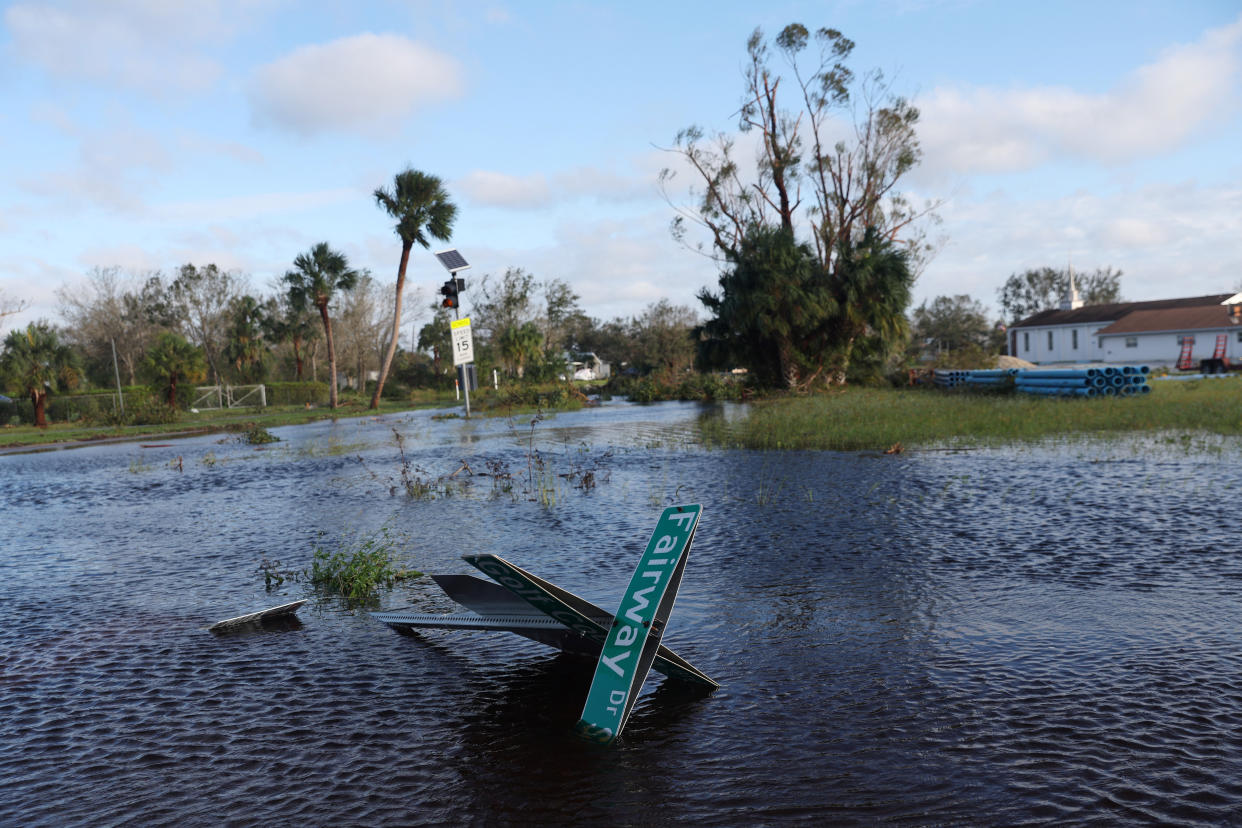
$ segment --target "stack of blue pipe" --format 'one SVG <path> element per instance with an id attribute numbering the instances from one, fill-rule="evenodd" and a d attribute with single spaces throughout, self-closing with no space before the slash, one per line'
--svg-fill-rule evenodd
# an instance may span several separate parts
<path id="1" fill-rule="evenodd" d="M 939 387 L 950 388 L 963 384 L 965 377 L 971 372 L 960 370 L 935 369 L 933 375 L 934 384 Z"/>
<path id="2" fill-rule="evenodd" d="M 989 370 L 975 370 L 964 372 L 966 375 L 963 380 L 962 384 L 968 387 L 980 388 L 985 387 L 1004 387 L 1009 385 L 1010 379 L 1016 375 L 1018 369 L 993 369 Z"/>
<path id="3" fill-rule="evenodd" d="M 1108 396 L 1131 396 L 1150 393 L 1151 389 L 1148 384 L 1149 366 L 1144 365 L 1116 367 L 1111 366 L 1065 369 L 1042 369 L 934 370 L 934 384 L 939 387 L 998 388 L 1011 386 L 1019 392 L 1049 396 L 1074 396 L 1085 397 Z"/>
<path id="4" fill-rule="evenodd" d="M 1117 367 L 1110 366 L 1073 369 L 1030 369 L 1017 372 L 1014 376 L 1014 387 L 1018 392 L 1051 396 L 1076 396 L 1085 397 L 1108 396 L 1130 396 L 1150 393 L 1151 389 L 1147 382 L 1150 369 L 1146 365 Z"/>
<path id="5" fill-rule="evenodd" d="M 999 386 L 1008 385 L 1009 378 L 1017 374 L 1017 369 L 963 370 L 956 370 L 936 369 L 933 376 L 934 382 L 938 387 L 947 387 L 970 386 L 974 387 Z"/>

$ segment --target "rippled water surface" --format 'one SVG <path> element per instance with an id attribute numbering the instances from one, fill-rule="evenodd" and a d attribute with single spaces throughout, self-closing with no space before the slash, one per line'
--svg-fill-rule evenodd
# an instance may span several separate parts
<path id="1" fill-rule="evenodd" d="M 1232 823 L 1242 812 L 1242 572 L 1236 518 L 1242 483 L 1239 445 L 1121 441 L 951 453 L 755 453 L 693 449 L 698 406 L 613 404 L 538 422 L 435 420 L 425 413 L 276 429 L 283 441 L 263 449 L 201 436 L 154 449 L 126 444 L 0 457 L 0 824 L 746 824 Z M 293 570 L 308 565 L 314 543 L 385 526 L 406 537 L 401 559 L 420 571 L 469 573 L 461 553 L 493 551 L 610 609 L 615 607 L 662 506 L 701 501 L 705 511 L 665 642 L 723 684 L 708 696 L 653 674 L 621 740 L 605 749 L 572 737 L 593 667 L 508 634 L 430 632 L 411 639 L 314 595 L 295 621 L 217 637 L 204 629 L 213 621 L 308 595 L 300 582 L 266 593 L 257 567 L 265 557 Z M 402 435 L 412 476 L 503 470 L 514 475 L 511 491 L 479 473 L 451 495 L 412 500 L 403 493 L 394 427 Z M 456 609 L 426 578 L 383 594 L 382 608 Z M 546 461 L 542 482 L 531 449 Z M 589 470 L 597 485 L 574 487 Z"/>

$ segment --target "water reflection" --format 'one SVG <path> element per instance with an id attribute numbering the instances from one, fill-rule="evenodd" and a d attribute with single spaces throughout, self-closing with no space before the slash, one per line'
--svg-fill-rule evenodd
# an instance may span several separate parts
<path id="1" fill-rule="evenodd" d="M 702 451 L 690 444 L 701 406 L 617 404 L 544 420 L 437 420 L 418 414 L 275 429 L 282 442 L 263 450 L 205 435 L 151 450 L 125 444 L 0 457 L 0 774 L 7 780 L 0 824 L 273 822 L 377 824 L 545 822 L 652 823 L 1146 821 L 1227 823 L 1242 802 L 1242 636 L 1237 632 L 1242 566 L 1220 504 L 1236 498 L 1242 478 L 1237 441 L 1117 440 L 959 453 L 910 451 L 891 457 L 847 453 Z M 421 571 L 470 573 L 460 554 L 493 551 L 607 608 L 615 607 L 661 506 L 696 499 L 706 510 L 665 643 L 724 684 L 710 696 L 651 679 L 619 744 L 602 750 L 571 737 L 592 667 L 508 635 L 429 633 L 410 640 L 330 602 L 307 603 L 286 629 L 263 627 L 217 638 L 204 630 L 212 621 L 303 596 L 297 583 L 266 594 L 257 566 L 264 559 L 306 567 L 314 545 L 387 526 L 410 537 L 405 563 Z M 482 475 L 421 500 L 405 497 L 394 427 L 403 435 L 407 462 L 429 479 L 503 463 L 512 475 L 509 489 Z M 383 597 L 386 608 L 454 609 L 425 579 L 404 584 Z M 580 489 L 559 475 L 593 462 L 597 486 Z M 536 475 L 531 450 L 538 449 L 551 478 Z"/>

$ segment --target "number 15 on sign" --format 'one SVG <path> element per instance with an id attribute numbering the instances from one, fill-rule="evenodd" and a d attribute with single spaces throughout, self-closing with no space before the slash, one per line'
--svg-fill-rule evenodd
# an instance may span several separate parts
<path id="1" fill-rule="evenodd" d="M 471 363 L 473 362 L 473 343 L 469 318 L 451 321 L 451 336 L 454 366 Z"/>

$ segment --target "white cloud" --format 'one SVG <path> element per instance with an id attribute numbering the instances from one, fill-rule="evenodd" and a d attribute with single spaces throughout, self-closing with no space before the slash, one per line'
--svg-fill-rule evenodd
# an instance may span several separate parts
<path id="1" fill-rule="evenodd" d="M 1071 261 L 1076 269 L 1088 270 L 1108 266 L 1122 269 L 1121 292 L 1126 299 L 1141 300 L 1232 291 L 1242 276 L 1242 187 L 1205 187 L 1190 183 L 1156 185 L 1097 194 L 1079 193 L 1048 200 L 1015 199 L 999 192 L 971 200 L 957 199 L 944 208 L 944 228 L 951 239 L 917 283 L 915 303 L 934 296 L 966 293 L 994 307 L 998 290 L 1009 275 L 1042 266 L 1063 267 Z"/>
<path id="2" fill-rule="evenodd" d="M 211 222 L 249 220 L 262 216 L 294 216 L 301 212 L 363 199 L 364 195 L 351 187 L 311 191 L 260 193 L 237 196 L 162 204 L 158 207 L 161 218 L 172 221 Z"/>
<path id="3" fill-rule="evenodd" d="M 554 278 L 566 280 L 581 297 L 581 304 L 590 315 L 603 318 L 638 315 L 648 304 L 666 298 L 678 305 L 685 305 L 700 313 L 703 308 L 694 296 L 700 288 L 716 282 L 716 267 L 710 260 L 686 251 L 669 236 L 667 212 L 660 210 L 627 220 L 574 220 L 557 226 L 554 243 L 547 247 L 508 251 L 508 263 L 519 263 L 541 278 Z"/>
<path id="4" fill-rule="evenodd" d="M 459 191 L 467 198 L 480 205 L 521 208 L 542 207 L 550 203 L 551 195 L 546 178 L 542 174 L 521 177 L 493 171 L 477 170 L 452 183 L 452 188 Z"/>
<path id="5" fill-rule="evenodd" d="M 1029 169 L 1053 157 L 1073 157 L 1108 163 L 1122 162 L 1170 151 L 1193 137 L 1207 124 L 1239 106 L 1239 73 L 1242 68 L 1242 17 L 1234 23 L 1208 32 L 1196 43 L 1169 48 L 1157 60 L 1132 72 L 1118 87 L 1104 94 L 1089 94 L 1058 87 L 1001 90 L 992 88 L 938 88 L 919 103 L 922 115 L 920 129 L 928 167 L 963 172 L 999 172 Z"/>
<path id="6" fill-rule="evenodd" d="M 253 165 L 261 164 L 264 160 L 264 156 L 262 152 L 249 145 L 236 141 L 218 140 L 205 136 L 186 131 L 179 134 L 178 143 L 183 152 L 194 155 L 208 155 L 223 156 L 242 163 Z"/>
<path id="7" fill-rule="evenodd" d="M 130 274 L 143 274 L 157 270 L 166 263 L 161 261 L 147 249 L 139 245 L 126 243 L 93 246 L 84 248 L 77 256 L 77 261 L 85 271 L 95 267 L 118 267 L 123 271 Z M 69 281 L 67 285 L 74 284 Z"/>
<path id="8" fill-rule="evenodd" d="M 585 166 L 555 176 L 556 187 L 569 196 L 589 197 L 608 202 L 625 202 L 650 198 L 658 195 L 656 174 L 641 170 L 628 174 L 618 173 Z"/>
<path id="9" fill-rule="evenodd" d="M 250 85 L 249 98 L 254 121 L 308 135 L 340 129 L 374 135 L 410 116 L 420 106 L 460 95 L 462 88 L 462 69 L 452 57 L 398 35 L 380 35 L 365 33 L 318 45 L 305 46 L 258 69 Z"/>
<path id="10" fill-rule="evenodd" d="M 542 174 L 516 176 L 496 171 L 476 170 L 452 182 L 451 187 L 478 205 L 526 209 L 543 207 L 576 199 L 594 199 L 601 202 L 622 203 L 658 197 L 656 173 L 639 167 L 630 173 L 619 173 L 588 166 L 584 166 L 546 176 Z"/>
<path id="11" fill-rule="evenodd" d="M 76 211 L 88 206 L 101 206 L 111 210 L 134 213 L 142 211 L 145 193 L 157 181 L 157 177 L 170 171 L 174 165 L 173 157 L 156 133 L 128 124 L 86 131 L 73 128 L 79 141 L 77 162 L 70 168 L 57 171 L 33 170 L 16 182 L 25 191 L 51 200 L 63 208 Z"/>
<path id="12" fill-rule="evenodd" d="M 57 5 L 25 3 L 8 6 L 3 15 L 16 54 L 57 78 L 74 81 L 85 81 L 101 85 L 116 84 L 150 93 L 167 95 L 197 92 L 210 88 L 223 73 L 220 64 L 195 49 L 195 44 L 220 36 L 245 17 L 243 4 L 218 2 L 192 3 L 171 3 L 131 0 L 109 4 L 88 2 Z"/>

